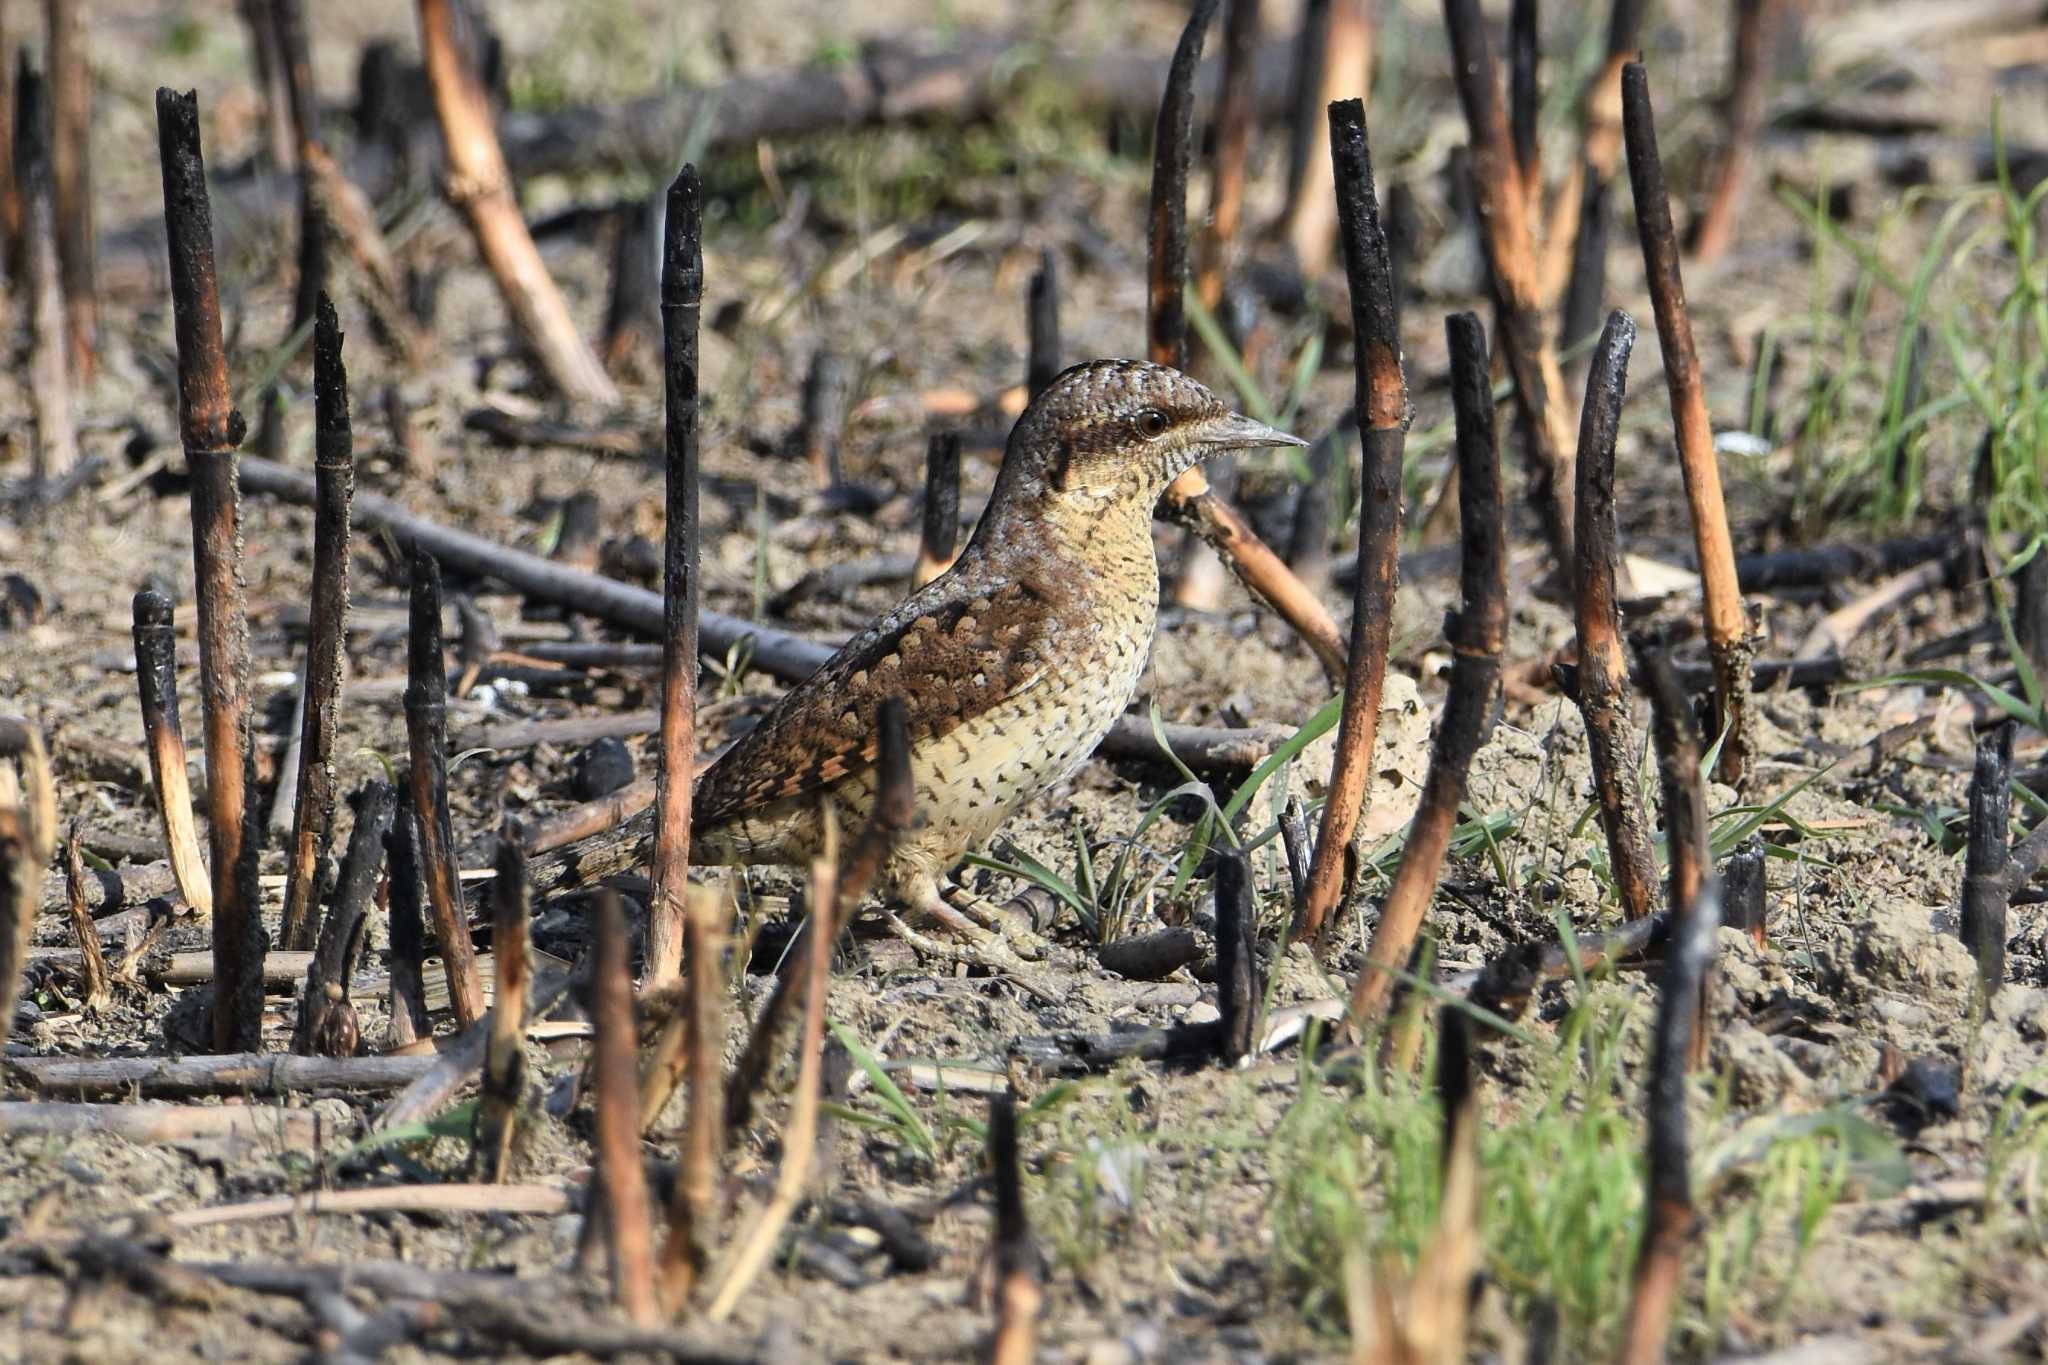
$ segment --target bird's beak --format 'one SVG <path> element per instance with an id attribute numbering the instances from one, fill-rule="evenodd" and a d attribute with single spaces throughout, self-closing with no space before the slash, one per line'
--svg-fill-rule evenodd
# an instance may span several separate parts
<path id="1" fill-rule="evenodd" d="M 1224 416 L 1208 420 L 1192 433 L 1195 443 L 1215 451 L 1289 446 L 1304 447 L 1310 443 L 1243 415 L 1231 413 Z"/>

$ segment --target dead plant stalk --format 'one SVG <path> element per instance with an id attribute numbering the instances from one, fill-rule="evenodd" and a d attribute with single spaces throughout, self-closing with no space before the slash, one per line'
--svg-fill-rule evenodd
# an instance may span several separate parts
<path id="1" fill-rule="evenodd" d="M 664 535 L 664 618 L 660 730 L 655 808 L 656 836 L 645 970 L 647 985 L 660 989 L 681 977 L 690 844 L 700 597 L 698 352 L 703 276 L 701 241 L 701 190 L 694 166 L 685 165 L 669 188 L 664 232 L 661 307 L 663 323 L 666 426 L 666 527 Z"/>
<path id="2" fill-rule="evenodd" d="M 1315 941 L 1325 936 L 1328 918 L 1353 878 L 1351 843 L 1367 792 L 1388 655 L 1398 574 L 1401 474 L 1410 406 L 1402 365 L 1389 252 L 1376 197 L 1362 101 L 1346 99 L 1330 106 L 1329 124 L 1340 228 L 1356 346 L 1354 404 L 1361 438 L 1360 535 L 1351 640 L 1335 762 L 1304 902 L 1296 909 L 1295 936 Z"/>
<path id="3" fill-rule="evenodd" d="M 633 987 L 628 964 L 625 920 L 617 892 L 608 889 L 599 896 L 592 994 L 596 1037 L 594 1057 L 598 1152 L 607 1231 L 610 1239 L 613 1296 L 629 1320 L 640 1326 L 652 1326 L 661 1319 L 654 1270 L 650 1195 L 640 1149 Z"/>
<path id="4" fill-rule="evenodd" d="M 1753 642 L 1742 597 L 1700 369 L 1683 283 L 1678 242 L 1671 216 L 1644 68 L 1631 62 L 1622 71 L 1622 95 L 1629 167 L 1640 243 L 1655 316 L 1702 585 L 1707 642 L 1715 677 L 1716 730 L 1724 733 L 1716 776 L 1740 791 L 1749 771 L 1754 725 L 1748 703 Z"/>
<path id="5" fill-rule="evenodd" d="M 1543 317 L 1543 300 L 1527 203 L 1500 90 L 1500 82 L 1478 0 L 1444 0 L 1445 18 L 1452 43 L 1455 75 L 1469 133 L 1473 182 L 1502 320 L 1496 341 L 1514 378 L 1516 402 L 1528 429 L 1534 493 L 1558 567 L 1572 563 L 1574 540 L 1570 491 L 1574 483 L 1568 416 L 1561 372 Z"/>
<path id="6" fill-rule="evenodd" d="M 318 913 L 314 901 L 319 857 L 329 838 L 334 806 L 334 747 L 343 676 L 350 544 L 350 509 L 354 486 L 354 459 L 342 333 L 331 301 L 323 292 L 317 300 L 314 343 L 316 499 L 309 635 L 303 683 L 297 799 L 293 809 L 286 892 L 280 938 L 285 948 L 308 949 L 318 937 Z"/>
<path id="7" fill-rule="evenodd" d="M 1629 671 L 1621 630 L 1616 584 L 1618 557 L 1614 494 L 1614 452 L 1625 389 L 1627 361 L 1636 336 L 1635 323 L 1618 309 L 1610 315 L 1594 354 L 1588 378 L 1576 471 L 1578 525 L 1574 580 L 1574 599 L 1579 660 L 1577 701 L 1585 719 L 1598 807 L 1609 850 L 1612 877 L 1625 917 L 1638 920 L 1650 914 L 1656 900 L 1654 862 L 1636 775 L 1637 746 L 1629 709 Z"/>
<path id="8" fill-rule="evenodd" d="M 518 329 L 536 355 L 551 385 L 569 399 L 606 405 L 617 403 L 618 392 L 578 330 L 563 298 L 543 263 L 517 204 L 484 89 L 455 41 L 450 0 L 417 0 L 421 46 L 448 157 L 447 194 L 467 219 L 479 250 Z"/>
<path id="9" fill-rule="evenodd" d="M 1395 980 L 1388 970 L 1406 964 L 1435 889 L 1456 823 L 1471 761 L 1490 735 L 1500 677 L 1507 618 L 1505 509 L 1502 494 L 1485 333 L 1477 316 L 1467 311 L 1447 319 L 1459 477 L 1462 559 L 1461 606 L 1447 630 L 1453 655 L 1448 693 L 1420 803 L 1350 999 L 1354 1027 L 1372 1028 L 1387 1007 Z"/>
<path id="10" fill-rule="evenodd" d="M 190 476 L 205 741 L 215 956 L 214 1041 L 220 1051 L 251 1050 L 260 1041 L 263 939 L 258 912 L 247 689 L 249 661 L 241 566 L 237 453 L 246 426 L 232 405 L 222 335 L 210 205 L 200 144 L 196 96 L 158 89 L 157 112 L 178 368 L 180 434 Z"/>
<path id="11" fill-rule="evenodd" d="M 213 899 L 205 861 L 198 844 L 176 681 L 174 607 L 168 595 L 146 588 L 133 598 L 133 640 L 136 654 L 139 701 L 152 779 L 152 792 L 179 896 L 201 917 L 212 915 Z"/>

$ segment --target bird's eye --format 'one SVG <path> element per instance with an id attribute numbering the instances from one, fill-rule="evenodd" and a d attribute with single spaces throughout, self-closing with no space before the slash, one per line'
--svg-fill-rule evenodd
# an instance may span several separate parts
<path id="1" fill-rule="evenodd" d="M 1154 408 L 1146 408 L 1137 413 L 1136 424 L 1141 435 L 1148 439 L 1156 438 L 1164 434 L 1170 425 L 1167 415 L 1161 410 Z"/>

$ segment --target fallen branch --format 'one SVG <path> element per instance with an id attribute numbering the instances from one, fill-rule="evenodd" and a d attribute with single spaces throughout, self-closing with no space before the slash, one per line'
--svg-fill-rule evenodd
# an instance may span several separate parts
<path id="1" fill-rule="evenodd" d="M 569 1193 L 556 1186 L 448 1183 L 337 1191 L 322 1191 L 174 1212 L 164 1219 L 174 1229 L 190 1229 L 271 1218 L 374 1212 L 423 1212 L 552 1215 L 566 1213 L 573 1207 Z"/>
<path id="2" fill-rule="evenodd" d="M 1795 657 L 1803 662 L 1843 654 L 1860 633 L 1915 598 L 1945 585 L 1952 574 L 1945 560 L 1935 560 L 1897 574 L 1863 596 L 1829 613 L 1814 625 L 1799 646 Z"/>
<path id="3" fill-rule="evenodd" d="M 74 1137 L 103 1134 L 139 1144 L 171 1143 L 207 1139 L 233 1138 L 274 1143 L 281 1148 L 311 1149 L 320 1131 L 316 1116 L 310 1111 L 254 1106 L 186 1106 L 150 1103 L 72 1104 L 42 1101 L 0 1101 L 0 1137 Z"/>
<path id="4" fill-rule="evenodd" d="M 176 1268 L 243 1289 L 310 1301 L 359 1289 L 389 1303 L 428 1303 L 439 1311 L 429 1320 L 436 1331 L 457 1330 L 470 1338 L 479 1352 L 501 1354 L 509 1348 L 544 1357 L 576 1355 L 665 1359 L 688 1365 L 752 1365 L 763 1357 L 759 1347 L 743 1345 L 738 1335 L 715 1337 L 696 1327 L 688 1334 L 672 1328 L 639 1328 L 579 1310 L 583 1288 L 568 1278 L 428 1270 L 411 1261 L 353 1261 L 338 1265 L 308 1265 L 296 1263 L 178 1263 Z"/>
<path id="5" fill-rule="evenodd" d="M 428 1069 L 406 1087 L 372 1122 L 372 1131 L 383 1131 L 431 1117 L 483 1064 L 487 1053 L 490 1024 L 488 1017 L 468 1027 L 452 1041 L 445 1044 Z M 542 974 L 532 988 L 527 1014 L 529 1020 L 540 1020 L 568 992 L 576 978 L 568 972 Z"/>
<path id="6" fill-rule="evenodd" d="M 241 1053 L 168 1058 L 146 1057 L 85 1059 L 66 1057 L 8 1057 L 4 1063 L 42 1095 L 86 1099 L 125 1099 L 137 1095 L 158 1098 L 234 1095 L 265 1098 L 321 1090 L 388 1090 L 408 1085 L 426 1073 L 437 1060 L 431 1055 L 339 1057 L 313 1057 L 284 1053 Z"/>

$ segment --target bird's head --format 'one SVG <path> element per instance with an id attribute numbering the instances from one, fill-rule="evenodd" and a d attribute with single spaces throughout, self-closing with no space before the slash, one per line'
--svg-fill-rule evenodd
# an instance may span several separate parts
<path id="1" fill-rule="evenodd" d="M 1033 500 L 1044 496 L 1071 505 L 1133 503 L 1148 512 L 1169 484 L 1192 465 L 1229 451 L 1277 446 L 1301 446 L 1307 443 L 1233 411 L 1203 385 L 1171 367 L 1133 360 L 1098 360 L 1074 366 L 1061 374 L 1025 409 L 1010 436 L 996 494 Z"/>

